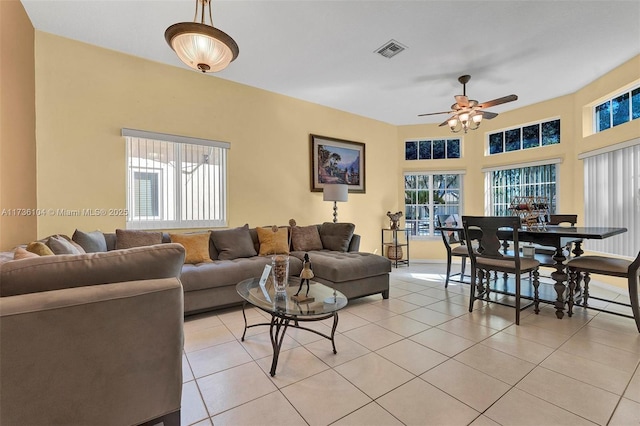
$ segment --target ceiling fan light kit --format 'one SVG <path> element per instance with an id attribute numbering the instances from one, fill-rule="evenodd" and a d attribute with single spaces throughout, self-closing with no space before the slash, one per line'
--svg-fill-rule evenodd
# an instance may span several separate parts
<path id="1" fill-rule="evenodd" d="M 482 103 L 475 100 L 470 100 L 466 95 L 466 83 L 471 79 L 470 75 L 463 75 L 457 79 L 463 86 L 463 95 L 455 95 L 456 102 L 451 106 L 451 111 L 421 114 L 418 116 L 425 116 L 443 114 L 454 114 L 438 126 L 448 125 L 453 133 L 457 133 L 461 131 L 465 133 L 469 130 L 475 130 L 479 128 L 483 119 L 490 119 L 494 118 L 499 114 L 482 110 L 485 108 L 517 100 L 519 98 L 514 94 Z"/>
<path id="2" fill-rule="evenodd" d="M 220 71 L 226 68 L 239 54 L 238 44 L 226 33 L 214 27 L 211 12 L 211 0 L 196 0 L 196 9 L 193 22 L 183 22 L 172 25 L 165 30 L 165 40 L 176 53 L 180 60 L 190 67 L 203 73 Z M 205 6 L 208 7 L 209 20 L 210 24 L 205 24 Z"/>

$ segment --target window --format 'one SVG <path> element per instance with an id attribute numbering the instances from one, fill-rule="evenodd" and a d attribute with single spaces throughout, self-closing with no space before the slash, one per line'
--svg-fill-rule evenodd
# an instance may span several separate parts
<path id="1" fill-rule="evenodd" d="M 490 215 L 503 216 L 510 215 L 509 207 L 512 199 L 517 196 L 533 196 L 546 197 L 549 201 L 549 213 L 555 213 L 556 207 L 556 195 L 557 187 L 556 178 L 557 174 L 555 161 L 553 164 L 536 165 L 526 166 L 516 168 L 485 170 L 488 189 L 488 206 L 487 210 Z"/>
<path id="2" fill-rule="evenodd" d="M 226 226 L 226 162 L 228 143 L 146 132 L 123 128 L 122 133 L 126 138 L 127 186 L 127 205 L 128 213 L 126 225 L 128 229 L 156 229 L 208 227 Z"/>
<path id="3" fill-rule="evenodd" d="M 412 236 L 435 236 L 436 214 L 462 214 L 462 174 L 458 172 L 432 174 L 425 172 L 413 172 L 404 174 L 405 186 L 405 223 Z"/>
<path id="4" fill-rule="evenodd" d="M 640 86 L 629 91 L 616 96 L 594 107 L 594 121 L 596 133 L 630 121 L 635 119 L 640 118 Z"/>
<path id="5" fill-rule="evenodd" d="M 491 155 L 520 150 L 552 145 L 560 143 L 560 119 L 537 123 L 512 129 L 508 129 L 500 132 L 489 134 L 489 155 Z"/>
<path id="6" fill-rule="evenodd" d="M 584 160 L 584 180 L 585 222 L 586 226 L 609 227 L 624 227 L 628 229 L 626 233 L 601 240 L 589 240 L 585 242 L 585 247 L 589 250 L 602 252 L 624 256 L 635 257 L 640 251 L 640 138 L 632 141 L 589 154 L 589 156 L 581 156 Z"/>
<path id="7" fill-rule="evenodd" d="M 444 159 L 461 158 L 461 143 L 460 139 L 456 138 L 452 139 L 424 140 L 414 141 L 405 141 L 405 160 L 417 160 L 440 159 Z"/>

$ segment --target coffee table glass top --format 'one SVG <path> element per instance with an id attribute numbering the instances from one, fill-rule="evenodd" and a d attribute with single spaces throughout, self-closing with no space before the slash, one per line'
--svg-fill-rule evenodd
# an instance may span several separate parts
<path id="1" fill-rule="evenodd" d="M 286 296 L 276 297 L 273 286 L 267 283 L 265 294 L 259 284 L 260 278 L 250 278 L 237 284 L 236 289 L 239 295 L 249 303 L 261 309 L 276 315 L 295 316 L 299 317 L 325 315 L 333 313 L 347 306 L 347 299 L 342 293 L 322 284 L 311 281 L 308 296 L 315 300 L 298 303 L 290 298 L 299 290 L 300 278 L 296 277 L 289 277 L 289 284 L 286 289 Z M 300 295 L 306 295 L 306 283 L 300 291 Z"/>

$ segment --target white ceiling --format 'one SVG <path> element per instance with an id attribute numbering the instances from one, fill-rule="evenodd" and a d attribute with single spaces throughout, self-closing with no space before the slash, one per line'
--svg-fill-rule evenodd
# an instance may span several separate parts
<path id="1" fill-rule="evenodd" d="M 456 78 L 464 73 L 472 75 L 466 95 L 481 102 L 514 93 L 520 97 L 518 101 L 489 109 L 495 112 L 510 110 L 574 92 L 640 53 L 640 0 L 523 1 L 473 0 L 426 1 L 306 0 L 273 1 L 269 0 L 212 0 L 213 25 L 231 35 L 240 47 L 240 55 L 229 67 L 215 76 L 361 115 L 396 125 L 442 122 L 448 116 L 416 117 L 420 113 L 446 111 L 463 90 Z M 185 68 L 164 40 L 164 30 L 173 23 L 193 20 L 195 0 L 21 0 L 36 29 L 152 60 Z M 390 60 L 373 52 L 392 38 L 409 48 Z"/>

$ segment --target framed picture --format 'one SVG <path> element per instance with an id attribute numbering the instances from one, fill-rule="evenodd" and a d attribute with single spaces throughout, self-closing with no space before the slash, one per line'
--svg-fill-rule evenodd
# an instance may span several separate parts
<path id="1" fill-rule="evenodd" d="M 310 134 L 311 151 L 311 192 L 321 192 L 326 184 L 347 184 L 349 193 L 365 193 L 365 144 L 363 143 L 349 141 Z"/>

